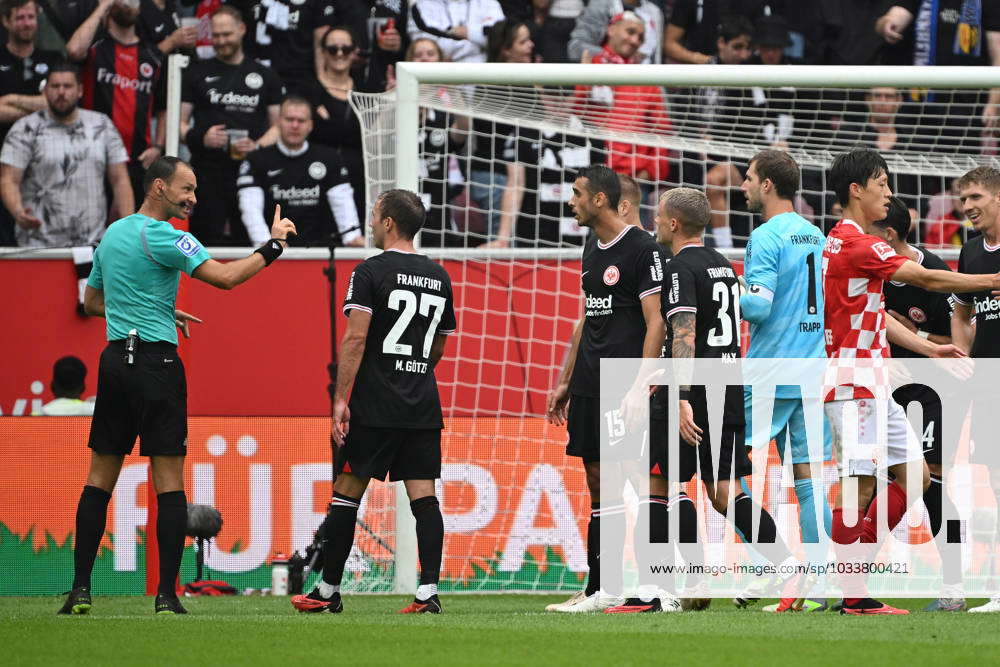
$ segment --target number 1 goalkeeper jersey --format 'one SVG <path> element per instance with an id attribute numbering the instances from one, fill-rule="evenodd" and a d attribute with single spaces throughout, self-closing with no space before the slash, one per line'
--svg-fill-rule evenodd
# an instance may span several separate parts
<path id="1" fill-rule="evenodd" d="M 759 322 L 751 321 L 749 346 L 747 358 L 822 358 L 826 356 L 824 337 L 824 302 L 821 269 L 825 238 L 818 228 L 796 213 L 790 212 L 775 216 L 753 231 L 746 249 L 744 274 L 749 294 L 765 299 L 771 303 L 770 312 Z"/>

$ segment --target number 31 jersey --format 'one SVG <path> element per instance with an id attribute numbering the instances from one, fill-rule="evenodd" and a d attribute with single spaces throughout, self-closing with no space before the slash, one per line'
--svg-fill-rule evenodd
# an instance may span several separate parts
<path id="1" fill-rule="evenodd" d="M 670 319 L 680 313 L 692 313 L 695 317 L 695 341 L 694 358 L 736 359 L 741 356 L 739 303 L 740 287 L 734 270 L 730 262 L 716 250 L 702 246 L 686 246 L 680 250 L 668 264 L 661 296 L 661 312 L 667 325 L 667 349 L 672 350 L 675 332 Z M 724 411 L 724 424 L 742 425 L 744 421 L 743 391 L 741 386 L 729 386 L 725 394 Z M 692 400 L 706 402 L 705 387 L 695 385 Z"/>
<path id="2" fill-rule="evenodd" d="M 343 310 L 348 317 L 356 309 L 371 314 L 364 353 L 349 403 L 352 422 L 371 427 L 430 429 L 443 427 L 439 394 L 430 358 L 435 335 L 452 333 L 456 330 L 452 286 L 448 274 L 441 266 L 422 255 L 394 250 L 388 250 L 359 264 L 352 274 Z"/>
<path id="3" fill-rule="evenodd" d="M 699 358 L 722 358 L 735 359 L 741 356 L 740 342 L 739 285 L 734 269 L 728 260 L 716 250 L 702 246 L 685 246 L 668 264 L 661 299 L 661 311 L 667 326 L 667 347 L 672 350 L 673 334 L 669 319 L 678 313 L 687 312 L 695 314 L 696 335 L 694 357 Z"/>

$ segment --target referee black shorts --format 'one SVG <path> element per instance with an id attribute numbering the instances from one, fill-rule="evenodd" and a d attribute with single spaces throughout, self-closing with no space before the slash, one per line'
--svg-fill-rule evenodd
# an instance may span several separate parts
<path id="1" fill-rule="evenodd" d="M 394 481 L 441 478 L 441 428 L 424 429 L 384 428 L 354 424 L 350 427 L 343 446 L 338 448 L 335 457 L 335 466 L 337 473 L 345 472 L 360 477 Z"/>
<path id="2" fill-rule="evenodd" d="M 102 353 L 99 366 L 97 394 L 88 445 L 96 452 L 104 454 L 126 455 L 132 452 L 137 436 L 140 440 L 140 454 L 144 456 L 182 456 L 186 454 L 187 436 L 187 391 L 184 367 L 175 345 L 169 343 L 140 341 L 133 365 L 126 364 L 124 358 L 124 341 L 111 341 Z"/>

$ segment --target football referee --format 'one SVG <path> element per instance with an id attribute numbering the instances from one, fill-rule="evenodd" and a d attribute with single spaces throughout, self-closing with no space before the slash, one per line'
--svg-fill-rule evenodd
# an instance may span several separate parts
<path id="1" fill-rule="evenodd" d="M 92 451 L 90 470 L 77 507 L 73 587 L 60 613 L 85 615 L 91 608 L 91 572 L 105 528 L 107 508 L 125 456 L 131 452 L 138 435 L 141 455 L 150 457 L 158 510 L 156 531 L 159 550 L 159 585 L 154 607 L 157 614 L 187 613 L 177 598 L 174 587 L 182 555 L 187 518 L 183 473 L 187 436 L 186 378 L 177 350 L 177 327 L 188 337 L 188 324 L 201 320 L 174 308 L 181 271 L 221 289 L 230 289 L 248 280 L 280 256 L 296 226 L 276 209 L 270 240 L 246 258 L 223 264 L 213 260 L 194 236 L 176 229 L 167 220 L 187 217 L 196 202 L 196 176 L 188 164 L 174 157 L 162 157 L 150 166 L 143 181 L 145 198 L 138 212 L 111 224 L 96 251 L 83 302 L 88 315 L 106 317 L 108 344 L 100 358 L 97 397 L 88 444 Z"/>

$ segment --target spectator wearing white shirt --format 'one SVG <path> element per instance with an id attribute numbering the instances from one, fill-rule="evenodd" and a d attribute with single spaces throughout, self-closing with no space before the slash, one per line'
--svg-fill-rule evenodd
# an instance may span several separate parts
<path id="1" fill-rule="evenodd" d="M 453 62 L 486 62 L 488 28 L 505 17 L 498 0 L 416 0 L 412 5 L 407 29 L 410 39 L 429 38 L 436 41 L 447 59 Z"/>
<path id="2" fill-rule="evenodd" d="M 0 190 L 4 204 L 15 220 L 18 246 L 36 248 L 81 246 L 98 243 L 108 224 L 108 204 L 105 192 L 105 180 L 109 181 L 113 195 L 113 218 L 125 217 L 135 211 L 133 193 L 126 166 L 129 158 L 119 134 L 108 115 L 77 108 L 83 91 L 78 71 L 71 64 L 53 67 L 43 92 L 49 107 L 19 119 L 9 131 L 0 154 Z"/>

